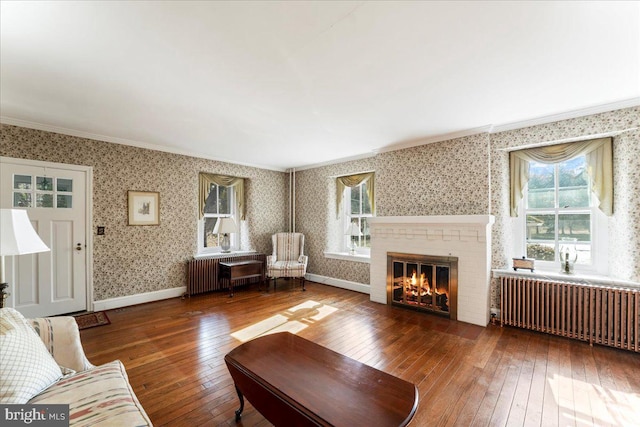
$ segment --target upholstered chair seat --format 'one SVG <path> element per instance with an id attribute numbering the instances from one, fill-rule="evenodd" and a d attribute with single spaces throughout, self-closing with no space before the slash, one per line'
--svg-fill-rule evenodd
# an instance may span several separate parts
<path id="1" fill-rule="evenodd" d="M 305 276 L 308 262 L 308 258 L 304 253 L 304 235 L 301 233 L 277 233 L 272 236 L 273 253 L 267 257 L 267 277 L 274 279 L 274 289 L 275 291 L 277 278 L 285 277 L 286 278 L 301 278 L 303 292 L 305 289 Z"/>

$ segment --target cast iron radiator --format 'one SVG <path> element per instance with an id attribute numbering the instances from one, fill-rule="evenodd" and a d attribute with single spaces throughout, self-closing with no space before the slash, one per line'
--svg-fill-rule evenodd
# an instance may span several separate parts
<path id="1" fill-rule="evenodd" d="M 227 289 L 226 283 L 220 283 L 218 279 L 220 262 L 227 262 L 247 260 L 262 260 L 264 263 L 267 257 L 263 254 L 248 254 L 250 255 L 232 256 L 219 258 L 193 259 L 188 262 L 188 277 L 186 295 L 190 296 L 206 292 Z M 246 284 L 255 279 L 243 279 L 236 282 L 233 286 L 240 286 Z"/>
<path id="2" fill-rule="evenodd" d="M 640 330 L 640 290 L 614 287 L 589 285 L 557 281 L 548 281 L 518 277 L 501 277 L 501 308 L 500 313 L 501 325 L 514 326 L 599 344 L 633 351 L 640 352 L 639 334 Z"/>

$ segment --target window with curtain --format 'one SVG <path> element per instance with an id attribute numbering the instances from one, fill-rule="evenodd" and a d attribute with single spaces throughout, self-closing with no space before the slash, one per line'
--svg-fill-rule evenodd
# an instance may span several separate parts
<path id="1" fill-rule="evenodd" d="M 511 215 L 515 217 L 519 232 L 515 233 L 516 247 L 521 249 L 524 256 L 536 259 L 536 266 L 543 269 L 560 269 L 560 265 L 569 255 L 578 271 L 606 273 L 606 215 L 611 215 L 613 210 L 612 187 L 612 147 L 610 138 L 549 146 L 510 152 L 511 191 Z"/>
<path id="2" fill-rule="evenodd" d="M 338 217 L 341 216 L 343 227 L 343 252 L 355 252 L 359 254 L 370 254 L 371 240 L 369 222 L 369 218 L 373 217 L 375 213 L 374 196 L 374 172 L 340 177 L 336 178 L 337 188 L 336 194 L 337 198 Z"/>
<path id="3" fill-rule="evenodd" d="M 238 232 L 230 234 L 231 242 L 231 247 L 234 251 L 239 249 L 240 235 L 240 221 L 244 219 L 244 205 L 243 201 L 244 187 L 244 180 L 240 178 L 204 173 L 200 173 L 199 177 L 200 197 L 199 195 L 200 217 L 198 224 L 198 253 L 212 253 L 221 252 L 222 234 L 214 231 L 216 223 L 220 218 L 229 217 L 233 218 L 237 226 Z"/>

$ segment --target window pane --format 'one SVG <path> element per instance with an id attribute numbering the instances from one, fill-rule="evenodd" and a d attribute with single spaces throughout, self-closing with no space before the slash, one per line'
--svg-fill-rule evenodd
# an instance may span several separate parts
<path id="1" fill-rule="evenodd" d="M 218 207 L 219 211 L 218 213 L 222 215 L 227 215 L 231 214 L 230 203 L 231 195 L 231 191 L 230 187 L 223 186 L 219 186 L 219 203 Z"/>
<path id="2" fill-rule="evenodd" d="M 581 156 L 559 164 L 559 207 L 588 207 L 590 204 L 590 195 L 588 179 L 586 171 L 585 157 Z"/>
<path id="3" fill-rule="evenodd" d="M 14 175 L 14 189 L 28 190 L 32 188 L 32 177 L 30 176 L 18 175 Z"/>
<path id="4" fill-rule="evenodd" d="M 361 218 L 360 229 L 362 234 L 361 239 L 361 247 L 371 247 L 371 239 L 368 222 L 368 218 L 364 217 L 366 218 Z"/>
<path id="5" fill-rule="evenodd" d="M 550 165 L 532 162 L 530 164 L 530 177 L 528 185 L 527 200 L 527 208 L 551 208 L 555 207 L 555 169 L 554 165 Z"/>
<path id="6" fill-rule="evenodd" d="M 360 214 L 360 201 L 361 189 L 360 185 L 355 187 L 351 187 L 351 196 L 350 209 L 350 213 L 355 214 Z"/>
<path id="7" fill-rule="evenodd" d="M 547 240 L 555 241 L 555 215 L 551 214 L 546 214 L 534 215 L 528 214 L 526 217 L 527 230 L 526 234 L 527 241 L 534 240 Z"/>
<path id="8" fill-rule="evenodd" d="M 31 200 L 32 202 L 31 196 L 32 198 L 31 193 L 14 193 L 14 202 L 13 207 L 31 207 Z"/>
<path id="9" fill-rule="evenodd" d="M 558 236 L 559 240 L 568 239 L 575 239 L 580 242 L 591 242 L 591 237 L 590 214 L 585 213 L 583 214 L 560 214 L 558 218 Z"/>
<path id="10" fill-rule="evenodd" d="M 62 192 L 72 192 L 72 179 L 64 179 L 58 178 L 57 181 L 57 191 Z"/>
<path id="11" fill-rule="evenodd" d="M 49 191 L 53 191 L 53 178 L 43 177 L 38 176 L 37 178 L 36 176 L 36 189 L 38 190 Z"/>
<path id="12" fill-rule="evenodd" d="M 592 263 L 591 249 L 591 245 L 586 245 L 576 244 L 576 251 L 578 256 L 577 259 L 576 264 L 580 264 L 589 265 Z"/>
<path id="13" fill-rule="evenodd" d="M 212 232 L 218 219 L 214 217 L 209 217 L 204 219 L 204 248 L 219 246 L 218 241 L 218 234 Z"/>
<path id="14" fill-rule="evenodd" d="M 362 213 L 365 214 L 371 214 L 371 203 L 370 203 L 367 191 L 367 186 L 366 182 L 361 186 L 362 204 Z"/>
<path id="15" fill-rule="evenodd" d="M 36 194 L 36 207 L 51 208 L 53 207 L 53 195 L 51 194 Z"/>
<path id="16" fill-rule="evenodd" d="M 213 183 L 210 188 L 210 192 L 205 202 L 205 211 L 203 212 L 208 213 L 217 214 L 217 199 L 218 201 L 217 192 L 217 186 Z"/>
<path id="17" fill-rule="evenodd" d="M 56 199 L 57 203 L 57 208 L 72 208 L 72 196 L 68 195 L 57 195 Z"/>
<path id="18" fill-rule="evenodd" d="M 555 253 L 554 244 L 527 243 L 527 257 L 543 261 L 555 261 Z"/>

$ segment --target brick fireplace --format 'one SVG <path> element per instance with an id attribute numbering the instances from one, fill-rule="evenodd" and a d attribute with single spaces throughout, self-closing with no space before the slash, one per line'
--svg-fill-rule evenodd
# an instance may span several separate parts
<path id="1" fill-rule="evenodd" d="M 372 301 L 387 304 L 390 293 L 388 275 L 388 255 L 394 253 L 409 254 L 413 256 L 437 257 L 457 259 L 457 295 L 451 295 L 456 312 L 457 320 L 483 326 L 488 325 L 490 318 L 490 278 L 491 256 L 491 228 L 495 217 L 488 215 L 455 216 L 390 217 L 375 217 L 370 220 L 371 235 L 370 296 Z"/>

